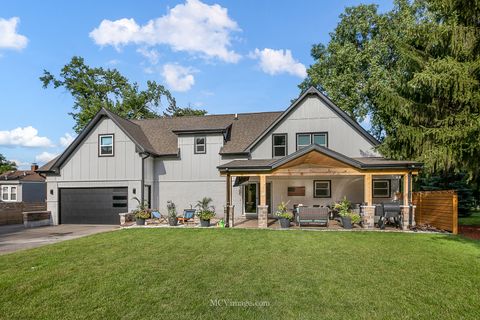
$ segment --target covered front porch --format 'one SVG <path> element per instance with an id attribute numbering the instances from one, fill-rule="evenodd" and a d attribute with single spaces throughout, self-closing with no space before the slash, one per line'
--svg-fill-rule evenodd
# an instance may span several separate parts
<path id="1" fill-rule="evenodd" d="M 421 164 L 411 162 L 386 160 L 382 158 L 349 158 L 331 150 L 317 145 L 312 145 L 281 159 L 255 160 L 236 160 L 219 167 L 220 172 L 226 179 L 226 216 L 229 226 L 266 228 L 277 226 L 275 212 L 278 205 L 282 202 L 286 202 L 289 209 L 293 212 L 299 207 L 316 208 L 321 211 L 329 210 L 328 228 L 337 229 L 342 227 L 333 209 L 334 205 L 345 197 L 352 203 L 352 209 L 361 214 L 361 228 L 374 228 L 379 216 L 378 205 L 390 203 L 398 204 L 402 212 L 402 228 L 406 228 L 414 222 L 414 209 L 411 205 L 411 194 L 412 176 L 417 174 Z M 232 202 L 232 186 L 240 187 L 241 206 L 233 207 Z"/>

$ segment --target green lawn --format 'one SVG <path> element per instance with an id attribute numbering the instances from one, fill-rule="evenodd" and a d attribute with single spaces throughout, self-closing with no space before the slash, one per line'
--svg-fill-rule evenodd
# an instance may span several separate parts
<path id="1" fill-rule="evenodd" d="M 364 232 L 332 232 L 210 229 L 166 229 L 133 229 L 110 232 L 7 255 L 0 256 L 0 319 L 252 319 L 313 319 L 328 318 L 339 319 L 364 318 L 480 319 L 480 243 L 449 235 L 415 234 Z M 237 305 L 243 301 L 270 305 L 266 306 L 225 306 L 224 302 Z M 212 306 L 211 300 L 219 299 L 220 306 Z"/>
<path id="2" fill-rule="evenodd" d="M 459 225 L 476 225 L 480 226 L 480 211 L 474 211 L 473 214 L 467 217 L 460 217 L 458 220 Z"/>

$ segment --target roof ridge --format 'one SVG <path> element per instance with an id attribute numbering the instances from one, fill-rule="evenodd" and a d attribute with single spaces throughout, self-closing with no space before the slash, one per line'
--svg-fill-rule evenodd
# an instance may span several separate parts
<path id="1" fill-rule="evenodd" d="M 111 114 L 119 118 L 120 118 L 125 121 L 129 121 L 128 122 L 137 126 L 140 128 L 142 127 L 140 126 L 136 123 L 131 120 L 135 120 L 134 119 L 130 119 L 126 118 L 123 117 L 110 110 L 108 110 L 105 108 L 103 108 L 106 112 Z"/>
<path id="2" fill-rule="evenodd" d="M 175 119 L 196 118 L 214 117 L 229 116 L 233 116 L 236 114 L 234 113 L 225 113 L 221 114 L 214 114 L 198 115 L 194 115 L 175 117 L 166 117 L 162 116 L 153 118 L 141 119 L 132 119 L 137 126 L 139 122 L 156 120 L 171 119 Z M 281 113 L 284 111 L 262 111 L 260 112 L 249 112 L 237 113 L 237 115 L 243 115 L 262 114 L 277 113 Z"/>

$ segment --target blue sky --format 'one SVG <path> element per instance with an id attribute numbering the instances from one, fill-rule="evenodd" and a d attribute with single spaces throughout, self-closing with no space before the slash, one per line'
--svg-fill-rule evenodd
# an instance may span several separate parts
<path id="1" fill-rule="evenodd" d="M 330 33 L 335 27 L 345 7 L 366 3 L 378 3 L 381 11 L 392 8 L 392 1 L 253 1 L 211 1 L 207 0 L 159 1 L 148 0 L 126 1 L 10 1 L 2 4 L 0 15 L 0 153 L 24 167 L 34 161 L 41 164 L 62 151 L 75 135 L 72 129 L 74 122 L 68 113 L 72 111 L 72 99 L 64 89 L 43 89 L 38 78 L 44 68 L 55 74 L 75 55 L 83 56 L 89 65 L 116 68 L 130 79 L 144 86 L 147 80 L 153 80 L 168 86 L 180 106 L 190 105 L 204 108 L 210 113 L 236 113 L 258 111 L 284 110 L 299 93 L 298 84 L 302 81 L 306 67 L 313 63 L 310 53 L 311 44 L 328 42 Z"/>

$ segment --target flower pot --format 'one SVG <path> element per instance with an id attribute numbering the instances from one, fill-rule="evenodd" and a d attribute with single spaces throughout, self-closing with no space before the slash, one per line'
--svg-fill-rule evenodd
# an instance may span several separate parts
<path id="1" fill-rule="evenodd" d="M 352 225 L 351 218 L 346 216 L 341 216 L 342 224 L 343 228 L 346 229 L 352 229 Z"/>
<path id="2" fill-rule="evenodd" d="M 145 225 L 145 219 L 140 218 L 136 218 L 136 224 L 139 225 Z"/>
<path id="3" fill-rule="evenodd" d="M 290 226 L 290 220 L 286 218 L 279 218 L 280 226 L 283 229 L 289 228 Z"/>
<path id="4" fill-rule="evenodd" d="M 200 220 L 200 223 L 201 227 L 209 227 L 210 225 L 210 220 Z"/>
<path id="5" fill-rule="evenodd" d="M 177 218 L 178 217 L 168 217 L 168 222 L 170 226 L 177 226 L 178 221 Z"/>

